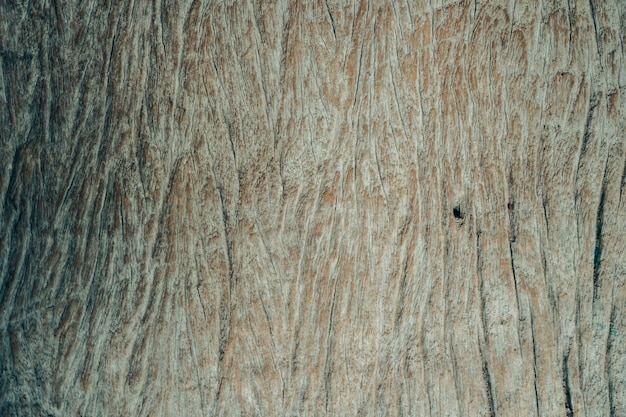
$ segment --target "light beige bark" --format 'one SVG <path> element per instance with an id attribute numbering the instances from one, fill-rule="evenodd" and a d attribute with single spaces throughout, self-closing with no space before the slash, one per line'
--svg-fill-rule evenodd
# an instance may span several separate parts
<path id="1" fill-rule="evenodd" d="M 626 154 L 626 5 L 623 1 L 369 2 L 134 1 L 126 2 L 0 1 L 0 416 L 201 416 L 224 415 L 587 416 L 626 415 Z"/>

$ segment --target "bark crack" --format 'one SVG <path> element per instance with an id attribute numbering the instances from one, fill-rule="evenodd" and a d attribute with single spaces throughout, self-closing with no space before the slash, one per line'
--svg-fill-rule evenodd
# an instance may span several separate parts
<path id="1" fill-rule="evenodd" d="M 603 248 L 603 229 L 604 215 L 608 178 L 607 174 L 609 164 L 608 161 L 609 156 L 607 155 L 603 177 L 600 196 L 596 218 L 596 229 L 595 242 L 593 266 L 593 300 L 597 300 L 597 292 L 600 285 L 600 279 Z"/>
<path id="2" fill-rule="evenodd" d="M 566 412 L 567 417 L 573 417 L 574 415 L 572 403 L 571 392 L 569 377 L 569 349 L 568 352 L 564 355 L 563 360 L 562 367 L 563 379 L 562 381 L 565 398 L 565 402 Z"/>

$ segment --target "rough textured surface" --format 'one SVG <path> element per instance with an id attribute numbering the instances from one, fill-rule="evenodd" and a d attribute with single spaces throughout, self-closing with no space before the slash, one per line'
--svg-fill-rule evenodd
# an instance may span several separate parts
<path id="1" fill-rule="evenodd" d="M 196 416 L 229 415 L 626 416 L 626 59 L 626 5 L 624 1 L 378 2 L 65 1 L 12 1 L 0 3 L 0 416 Z"/>

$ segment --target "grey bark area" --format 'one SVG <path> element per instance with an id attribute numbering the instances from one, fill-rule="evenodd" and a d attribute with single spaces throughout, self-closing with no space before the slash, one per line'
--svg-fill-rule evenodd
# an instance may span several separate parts
<path id="1" fill-rule="evenodd" d="M 626 3 L 608 0 L 458 2 L 225 1 L 12 1 L 0 1 L 0 416 L 310 416 L 315 415 L 416 416 L 625 416 L 626 408 Z"/>

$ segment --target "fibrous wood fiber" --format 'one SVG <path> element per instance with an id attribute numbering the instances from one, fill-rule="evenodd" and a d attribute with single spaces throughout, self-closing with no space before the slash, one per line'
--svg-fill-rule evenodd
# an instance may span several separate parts
<path id="1" fill-rule="evenodd" d="M 161 1 L 2 1 L 0 10 L 0 416 L 203 416 L 222 415 L 589 416 L 626 415 L 626 59 L 626 4 L 622 1 L 360 1 Z"/>

